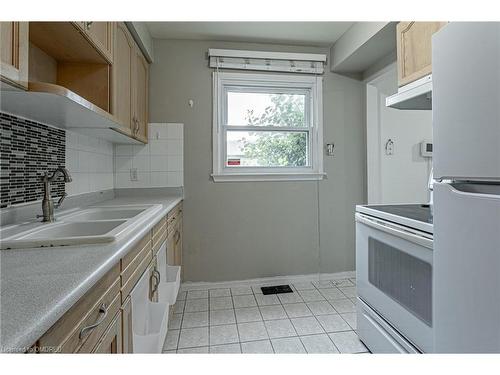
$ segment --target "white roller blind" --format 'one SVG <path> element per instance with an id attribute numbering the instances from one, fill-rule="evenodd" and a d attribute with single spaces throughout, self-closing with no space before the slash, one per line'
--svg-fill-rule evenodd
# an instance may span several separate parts
<path id="1" fill-rule="evenodd" d="M 324 66 L 326 62 L 326 55 L 320 54 L 287 53 L 279 52 L 252 51 L 232 50 L 209 49 L 208 54 L 210 67 L 221 69 L 238 69 L 260 71 L 288 72 L 297 73 L 324 74 Z"/>

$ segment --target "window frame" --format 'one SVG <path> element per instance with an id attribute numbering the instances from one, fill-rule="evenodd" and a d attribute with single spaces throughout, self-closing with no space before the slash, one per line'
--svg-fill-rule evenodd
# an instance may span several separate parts
<path id="1" fill-rule="evenodd" d="M 326 176 L 323 170 L 323 134 L 322 77 L 309 75 L 271 74 L 256 74 L 214 71 L 213 76 L 213 168 L 212 178 L 215 182 L 234 181 L 262 181 L 321 180 Z M 278 166 L 262 167 L 243 166 L 233 167 L 226 165 L 227 155 L 227 130 L 232 131 L 248 131 L 257 130 L 261 131 L 308 132 L 308 154 L 309 162 L 307 167 L 282 167 Z M 305 95 L 305 127 L 257 126 L 231 126 L 227 124 L 227 92 L 262 92 L 274 93 L 277 89 Z"/>

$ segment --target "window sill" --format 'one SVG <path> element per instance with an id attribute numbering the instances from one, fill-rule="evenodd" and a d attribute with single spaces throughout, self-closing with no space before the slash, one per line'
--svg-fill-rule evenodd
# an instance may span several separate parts
<path id="1" fill-rule="evenodd" d="M 267 181 L 312 181 L 321 180 L 326 178 L 326 173 L 274 173 L 270 174 L 252 173 L 244 173 L 238 174 L 213 174 L 211 175 L 214 182 L 244 182 Z"/>

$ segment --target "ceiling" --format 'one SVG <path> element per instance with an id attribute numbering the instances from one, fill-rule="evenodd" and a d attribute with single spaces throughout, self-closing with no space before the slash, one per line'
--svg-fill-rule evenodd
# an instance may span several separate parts
<path id="1" fill-rule="evenodd" d="M 317 46 L 329 46 L 336 42 L 339 37 L 352 26 L 352 22 L 145 22 L 152 37 L 160 39 L 176 39 L 209 40 L 253 42 Z"/>

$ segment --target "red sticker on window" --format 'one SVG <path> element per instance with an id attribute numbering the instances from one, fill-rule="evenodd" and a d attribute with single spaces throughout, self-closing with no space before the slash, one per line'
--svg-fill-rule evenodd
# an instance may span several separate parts
<path id="1" fill-rule="evenodd" d="M 232 166 L 237 166 L 241 165 L 240 159 L 228 159 L 227 164 L 227 165 Z"/>

